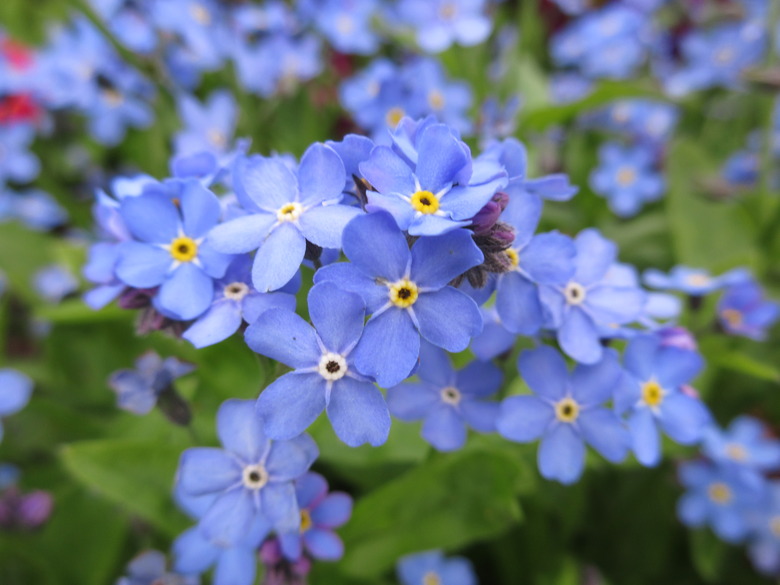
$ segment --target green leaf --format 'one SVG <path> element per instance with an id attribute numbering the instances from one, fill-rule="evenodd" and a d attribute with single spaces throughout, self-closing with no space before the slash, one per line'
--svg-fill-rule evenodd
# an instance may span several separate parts
<path id="1" fill-rule="evenodd" d="M 63 447 L 60 454 L 66 468 L 76 479 L 124 508 L 128 512 L 136 514 L 170 535 L 175 535 L 186 527 L 188 521 L 175 507 L 171 494 L 174 477 L 182 447 L 163 442 L 142 442 L 135 440 L 98 440 L 74 443 Z"/>
<path id="2" fill-rule="evenodd" d="M 716 582 L 722 571 L 724 558 L 727 552 L 728 545 L 716 537 L 710 530 L 704 529 L 692 530 L 689 534 L 689 541 L 693 563 L 697 571 L 706 582 Z"/>
<path id="3" fill-rule="evenodd" d="M 433 548 L 452 549 L 502 533 L 521 519 L 521 511 L 515 493 L 519 463 L 502 453 L 469 451 L 445 455 L 410 471 L 359 500 L 355 507 L 352 519 L 342 531 L 347 553 L 340 566 L 349 575 L 366 579 L 374 578 L 394 565 L 399 556 L 413 552 Z"/>
<path id="4" fill-rule="evenodd" d="M 757 378 L 773 382 L 780 382 L 780 368 L 760 361 L 742 352 L 733 352 L 719 356 L 713 363 L 724 368 L 749 375 Z"/>

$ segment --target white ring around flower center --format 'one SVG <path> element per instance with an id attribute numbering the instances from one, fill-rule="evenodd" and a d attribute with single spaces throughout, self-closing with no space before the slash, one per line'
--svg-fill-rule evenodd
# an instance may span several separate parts
<path id="1" fill-rule="evenodd" d="M 245 283 L 238 281 L 229 284 L 224 287 L 223 291 L 224 297 L 231 300 L 240 301 L 250 292 L 249 286 Z"/>
<path id="2" fill-rule="evenodd" d="M 242 473 L 242 484 L 249 489 L 258 490 L 264 487 L 267 483 L 269 478 L 267 472 L 263 466 L 259 464 L 245 466 Z"/>
<path id="3" fill-rule="evenodd" d="M 579 305 L 583 303 L 586 297 L 586 290 L 584 286 L 574 281 L 567 283 L 564 293 L 565 298 L 567 303 L 571 305 Z"/>
<path id="4" fill-rule="evenodd" d="M 461 394 L 457 388 L 450 386 L 443 388 L 440 392 L 441 398 L 444 403 L 452 405 L 457 405 L 461 400 Z"/>
<path id="5" fill-rule="evenodd" d="M 304 211 L 303 206 L 297 202 L 292 202 L 282 206 L 277 212 L 277 220 L 280 222 L 292 222 L 297 220 Z"/>
<path id="6" fill-rule="evenodd" d="M 329 352 L 322 355 L 318 367 L 318 373 L 325 379 L 329 381 L 335 381 L 341 379 L 347 372 L 347 364 L 345 359 L 342 355 L 330 352 Z"/>

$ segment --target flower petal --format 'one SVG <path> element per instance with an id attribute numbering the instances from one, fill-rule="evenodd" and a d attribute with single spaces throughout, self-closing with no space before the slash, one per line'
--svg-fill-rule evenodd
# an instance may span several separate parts
<path id="1" fill-rule="evenodd" d="M 182 490 L 191 495 L 200 495 L 227 490 L 240 482 L 242 470 L 236 460 L 223 450 L 216 448 L 199 447 L 185 450 L 181 457 L 177 478 Z"/>
<path id="2" fill-rule="evenodd" d="M 336 492 L 328 495 L 315 507 L 311 511 L 311 519 L 315 525 L 328 528 L 336 528 L 346 523 L 349 519 L 352 513 L 353 501 L 351 497 L 345 493 Z"/>
<path id="3" fill-rule="evenodd" d="M 277 221 L 276 216 L 269 213 L 257 213 L 239 217 L 218 225 L 209 232 L 207 241 L 219 252 L 227 254 L 236 254 L 249 252 L 258 249 L 268 235 L 271 228 Z"/>
<path id="4" fill-rule="evenodd" d="M 326 381 L 319 373 L 300 374 L 291 372 L 278 378 L 263 390 L 257 400 L 257 414 L 263 422 L 264 428 L 269 437 L 278 440 L 285 440 L 293 438 L 305 431 L 326 407 Z"/>
<path id="5" fill-rule="evenodd" d="M 190 262 L 186 262 L 177 267 L 162 284 L 159 290 L 156 300 L 160 307 L 173 314 L 180 320 L 188 320 L 196 318 L 207 310 L 212 301 L 214 292 L 212 279 L 204 273 L 202 269 Z"/>
<path id="6" fill-rule="evenodd" d="M 461 448 L 465 443 L 467 434 L 465 423 L 450 405 L 441 404 L 425 418 L 422 429 L 422 437 L 437 449 L 441 451 L 452 451 Z"/>
<path id="7" fill-rule="evenodd" d="M 307 210 L 299 217 L 299 224 L 302 232 L 306 239 L 318 246 L 326 248 L 341 248 L 344 229 L 349 222 L 359 215 L 363 215 L 363 211 L 356 207 L 352 207 L 345 205 L 336 204 L 332 205 L 320 205 Z"/>
<path id="8" fill-rule="evenodd" d="M 330 200 L 341 198 L 346 179 L 346 172 L 342 160 L 333 148 L 321 143 L 315 143 L 310 146 L 302 156 L 298 170 L 298 183 L 301 196 L 301 203 L 306 207 Z M 339 247 L 330 245 L 318 244 L 328 247 Z"/>
<path id="9" fill-rule="evenodd" d="M 546 402 L 534 396 L 510 396 L 501 403 L 499 414 L 496 423 L 496 429 L 500 435 L 510 440 L 518 442 L 528 442 L 536 440 L 543 435 L 553 421 L 555 416 L 553 408 Z"/>
<path id="10" fill-rule="evenodd" d="M 660 462 L 661 456 L 661 444 L 656 422 L 652 412 L 647 408 L 640 407 L 631 415 L 627 421 L 632 443 L 632 447 L 638 461 L 643 465 L 649 467 L 654 467 Z"/>
<path id="11" fill-rule="evenodd" d="M 126 226 L 136 239 L 149 243 L 168 243 L 177 237 L 180 223 L 179 214 L 171 198 L 165 195 L 155 193 L 123 198 L 120 204 L 120 212 Z"/>
<path id="12" fill-rule="evenodd" d="M 264 313 L 260 319 L 248 327 L 245 333 L 245 339 L 247 344 L 253 351 L 271 358 L 295 369 L 317 366 L 321 353 L 314 329 L 294 312 L 283 309 L 270 309 Z"/>
<path id="13" fill-rule="evenodd" d="M 280 289 L 294 277 L 303 260 L 306 246 L 305 239 L 298 229 L 289 222 L 284 222 L 271 232 L 256 253 L 252 271 L 252 280 L 255 287 L 259 292 L 267 292 Z"/>
<path id="14" fill-rule="evenodd" d="M 398 280 L 405 276 L 407 268 L 411 259 L 411 255 L 405 238 L 397 226 L 392 216 L 383 211 L 373 213 L 356 217 L 347 225 L 344 231 L 343 242 L 344 253 L 355 266 L 366 275 L 374 277 L 381 277 L 394 281 Z"/>
<path id="15" fill-rule="evenodd" d="M 269 440 L 264 433 L 262 425 L 255 413 L 255 400 L 246 400 L 231 399 L 222 403 L 217 414 L 217 429 L 220 440 L 226 450 L 237 455 L 247 464 L 253 464 L 258 463 L 269 447 Z"/>
<path id="16" fill-rule="evenodd" d="M 591 318 L 583 311 L 578 308 L 572 308 L 566 314 L 557 334 L 558 340 L 561 347 L 568 355 L 581 363 L 590 364 L 598 362 L 603 354 L 603 348 L 599 340 L 598 332 Z"/>
<path id="17" fill-rule="evenodd" d="M 342 290 L 334 283 L 326 281 L 315 285 L 311 289 L 308 296 L 309 315 L 312 322 L 325 346 L 331 351 L 341 354 L 355 346 L 362 334 L 365 320 L 365 304 L 359 295 Z"/>
<path id="18" fill-rule="evenodd" d="M 470 230 L 458 229 L 439 236 L 422 237 L 416 241 L 411 250 L 412 256 L 411 279 L 420 286 L 428 287 L 437 289 L 445 286 L 451 281 L 471 268 L 482 263 L 484 259 L 483 254 L 474 242 Z"/>
<path id="19" fill-rule="evenodd" d="M 341 558 L 344 553 L 344 546 L 341 540 L 336 534 L 331 531 L 313 528 L 304 533 L 303 537 L 305 546 L 313 558 L 320 560 L 335 561 Z"/>
<path id="20" fill-rule="evenodd" d="M 535 349 L 523 351 L 518 358 L 518 369 L 523 379 L 534 392 L 545 399 L 556 401 L 567 395 L 569 384 L 569 377 L 566 363 L 561 354 L 551 347 L 543 345 Z"/>
<path id="21" fill-rule="evenodd" d="M 468 295 L 452 287 L 448 286 L 437 291 L 421 294 L 413 306 L 414 313 L 418 322 L 421 335 L 428 341 L 451 352 L 458 352 L 468 347 L 471 338 L 480 333 L 482 326 L 482 317 L 476 304 Z"/>
<path id="22" fill-rule="evenodd" d="M 226 339 L 238 330 L 242 323 L 241 309 L 238 303 L 230 301 L 224 301 L 216 303 L 181 335 L 198 349 L 215 344 Z"/>
<path id="23" fill-rule="evenodd" d="M 336 434 L 343 442 L 352 447 L 356 447 L 365 443 L 377 446 L 384 444 L 388 437 L 391 424 L 390 416 L 383 395 L 372 383 L 359 381 L 349 377 L 345 377 L 334 384 L 327 407 L 327 413 Z"/>
<path id="24" fill-rule="evenodd" d="M 604 408 L 583 410 L 577 420 L 585 441 L 609 461 L 613 463 L 617 463 L 625 459 L 629 450 L 630 438 L 622 422 L 613 412 Z"/>
<path id="25" fill-rule="evenodd" d="M 161 285 L 173 263 L 173 259 L 168 251 L 155 246 L 133 241 L 128 241 L 119 244 L 119 257 L 115 269 L 117 278 L 129 286 L 140 288 L 149 288 Z"/>
<path id="26" fill-rule="evenodd" d="M 585 454 L 585 447 L 582 439 L 573 428 L 571 424 L 563 423 L 556 425 L 546 434 L 542 438 L 538 454 L 538 462 L 541 475 L 547 479 L 556 480 L 566 484 L 574 483 L 582 474 L 584 466 Z"/>
<path id="27" fill-rule="evenodd" d="M 420 349 L 420 336 L 406 310 L 390 308 L 367 322 L 362 336 L 352 355 L 357 371 L 376 380 L 381 387 L 390 387 L 399 383 L 409 376 L 416 364 Z"/>
<path id="28" fill-rule="evenodd" d="M 296 200 L 298 195 L 297 180 L 294 174 L 280 158 L 272 158 L 256 157 L 246 158 L 240 157 L 234 166 L 233 183 L 237 197 L 246 210 L 256 210 L 261 209 L 275 213 L 280 208 L 286 204 Z"/>

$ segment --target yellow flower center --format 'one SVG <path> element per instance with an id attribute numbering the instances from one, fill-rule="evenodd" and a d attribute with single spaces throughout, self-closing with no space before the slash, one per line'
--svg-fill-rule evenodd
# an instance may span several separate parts
<path id="1" fill-rule="evenodd" d="M 284 205 L 277 211 L 277 220 L 280 222 L 292 222 L 297 220 L 303 212 L 303 208 L 301 204 L 296 202 L 292 202 Z"/>
<path id="2" fill-rule="evenodd" d="M 432 571 L 429 571 L 424 574 L 422 583 L 425 585 L 441 585 L 441 579 L 438 574 Z"/>
<path id="3" fill-rule="evenodd" d="M 457 388 L 449 386 L 451 387 L 446 387 L 441 390 L 440 394 L 443 402 L 452 405 L 456 405 L 460 402 L 461 398 L 461 394 Z"/>
<path id="4" fill-rule="evenodd" d="M 411 198 L 411 206 L 417 211 L 423 214 L 434 214 L 439 208 L 439 199 L 430 191 L 421 190 L 414 193 Z"/>
<path id="5" fill-rule="evenodd" d="M 407 279 L 402 279 L 389 286 L 389 297 L 391 302 L 396 306 L 400 308 L 405 308 L 409 307 L 415 303 L 418 297 L 418 288 L 415 283 Z"/>
<path id="6" fill-rule="evenodd" d="M 441 92 L 436 90 L 432 90 L 428 95 L 428 102 L 430 106 L 434 110 L 442 110 L 445 104 L 445 99 Z"/>
<path id="7" fill-rule="evenodd" d="M 509 248 L 505 250 L 506 257 L 508 257 L 512 268 L 517 268 L 519 265 L 519 253 L 514 248 Z"/>
<path id="8" fill-rule="evenodd" d="M 580 408 L 577 402 L 571 398 L 568 397 L 561 400 L 555 404 L 555 411 L 556 417 L 560 422 L 573 423 L 578 417 Z"/>
<path id="9" fill-rule="evenodd" d="M 725 484 L 721 482 L 713 482 L 708 489 L 708 495 L 712 501 L 718 504 L 727 504 L 732 498 L 732 493 L 729 487 Z"/>
<path id="10" fill-rule="evenodd" d="M 634 168 L 630 167 L 621 167 L 617 173 L 616 180 L 620 186 L 628 186 L 634 183 L 636 179 L 636 172 Z"/>
<path id="11" fill-rule="evenodd" d="M 729 326 L 736 328 L 741 326 L 743 323 L 743 317 L 742 313 L 738 310 L 729 308 L 730 309 L 724 309 L 721 313 L 721 317 L 727 322 Z"/>
<path id="12" fill-rule="evenodd" d="M 115 89 L 105 89 L 103 92 L 103 96 L 110 106 L 117 107 L 123 103 L 124 99 L 121 93 Z"/>
<path id="13" fill-rule="evenodd" d="M 727 445 L 725 451 L 727 456 L 732 460 L 740 462 L 745 461 L 748 457 L 748 453 L 742 445 L 736 443 L 732 443 Z"/>
<path id="14" fill-rule="evenodd" d="M 402 108 L 398 107 L 393 107 L 387 112 L 386 117 L 386 122 L 389 127 L 394 128 L 396 127 L 404 116 L 405 112 Z"/>
<path id="15" fill-rule="evenodd" d="M 305 509 L 300 509 L 300 532 L 303 533 L 309 530 L 312 526 L 312 521 L 311 516 L 309 510 Z"/>
<path id="16" fill-rule="evenodd" d="M 456 15 L 458 11 L 455 3 L 447 2 L 441 6 L 439 13 L 441 18 L 445 20 L 453 19 Z"/>
<path id="17" fill-rule="evenodd" d="M 196 258 L 198 249 L 198 244 L 192 239 L 184 235 L 173 240 L 170 245 L 169 250 L 172 257 L 179 262 L 190 262 Z"/>
<path id="18" fill-rule="evenodd" d="M 656 407 L 660 405 L 663 400 L 664 394 L 664 390 L 656 380 L 649 380 L 642 385 L 642 399 L 649 407 Z"/>
<path id="19" fill-rule="evenodd" d="M 207 8 L 200 4 L 193 4 L 190 8 L 190 12 L 193 19 L 198 23 L 204 26 L 210 24 L 211 20 L 211 16 Z"/>
<path id="20" fill-rule="evenodd" d="M 690 274 L 686 279 L 687 283 L 692 286 L 707 286 L 710 282 L 710 278 L 703 274 Z"/>

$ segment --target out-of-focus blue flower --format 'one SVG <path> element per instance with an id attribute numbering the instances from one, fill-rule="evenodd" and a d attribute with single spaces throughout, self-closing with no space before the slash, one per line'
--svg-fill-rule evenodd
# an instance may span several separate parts
<path id="1" fill-rule="evenodd" d="M 154 407 L 161 393 L 169 389 L 173 381 L 194 371 L 195 367 L 191 364 L 179 361 L 176 357 L 170 357 L 163 359 L 157 354 L 151 351 L 139 357 L 135 363 L 135 369 L 125 369 L 114 372 L 109 378 L 108 384 L 117 395 L 117 406 L 122 409 L 140 415 L 148 414 Z"/>
<path id="2" fill-rule="evenodd" d="M 762 288 L 758 282 L 750 278 L 746 280 L 728 285 L 718 302 L 717 309 L 719 319 L 722 326 L 728 333 L 745 336 L 757 340 L 763 340 L 766 336 L 766 330 L 774 325 L 780 317 L 780 304 L 766 299 Z"/>
<path id="3" fill-rule="evenodd" d="M 26 406 L 30 399 L 33 388 L 33 382 L 29 377 L 15 370 L 9 369 L 0 369 L 0 418 L 14 414 Z M 3 430 L 2 421 L 0 421 L 0 440 L 2 440 L 3 434 Z"/>
<path id="4" fill-rule="evenodd" d="M 670 137 L 676 126 L 679 115 L 678 109 L 674 104 L 648 99 L 621 99 L 594 113 L 586 116 L 583 120 L 586 126 L 596 128 L 600 130 L 607 129 L 623 134 L 649 147 L 655 148 Z"/>
<path id="5" fill-rule="evenodd" d="M 129 563 L 126 570 L 126 575 L 120 578 L 115 585 L 154 585 L 159 584 L 182 585 L 199 585 L 200 579 L 195 576 L 169 572 L 166 567 L 166 558 L 163 553 L 155 550 L 149 550 L 140 554 Z"/>
<path id="6" fill-rule="evenodd" d="M 52 265 L 41 269 L 36 272 L 33 277 L 33 287 L 40 296 L 48 302 L 55 304 L 61 302 L 64 298 L 78 290 L 79 282 L 75 276 L 67 269 L 59 265 Z"/>
<path id="7" fill-rule="evenodd" d="M 664 83 L 666 91 L 673 96 L 680 96 L 690 92 L 716 86 L 731 88 L 739 85 L 742 72 L 749 67 L 759 64 L 766 50 L 768 36 L 763 22 L 750 18 L 740 22 L 724 24 L 710 29 L 693 29 L 682 41 L 680 47 L 684 65 L 665 79 Z"/>
<path id="8" fill-rule="evenodd" d="M 730 467 L 721 467 L 700 461 L 686 462 L 678 468 L 678 476 L 686 491 L 678 502 L 677 509 L 678 518 L 689 527 L 701 527 L 709 524 L 715 533 L 723 540 L 733 543 L 743 540 L 749 531 L 751 514 L 760 507 L 766 496 L 766 485 L 757 486 L 754 482 L 747 482 Z"/>
<path id="9" fill-rule="evenodd" d="M 343 556 L 344 548 L 342 541 L 333 530 L 348 522 L 352 512 L 352 499 L 348 494 L 341 492 L 328 492 L 328 484 L 324 477 L 314 472 L 309 472 L 295 482 L 297 500 L 301 515 L 300 531 L 279 535 L 283 554 L 291 561 L 297 561 L 305 551 L 312 559 L 331 561 L 339 560 Z"/>
<path id="10" fill-rule="evenodd" d="M 405 556 L 398 561 L 396 569 L 398 577 L 402 585 L 477 585 L 477 579 L 470 561 L 463 557 L 455 557 L 445 558 L 441 551 L 429 551 Z"/>
<path id="11" fill-rule="evenodd" d="M 370 379 L 358 372 L 354 364 L 354 350 L 362 336 L 365 317 L 365 304 L 359 295 L 339 289 L 334 283 L 323 282 L 313 286 L 308 295 L 309 312 L 314 328 L 293 312 L 280 309 L 271 309 L 247 329 L 245 337 L 250 349 L 293 367 L 293 371 L 278 378 L 263 390 L 257 401 L 257 412 L 269 437 L 276 439 L 288 439 L 298 435 L 311 425 L 322 411 L 326 410 L 334 430 L 341 440 L 352 447 L 367 443 L 376 446 L 386 442 L 391 421 L 383 396 Z"/>
<path id="12" fill-rule="evenodd" d="M 704 362 L 699 353 L 662 345 L 662 339 L 655 335 L 642 335 L 634 338 L 629 342 L 624 355 L 624 366 L 627 373 L 615 398 L 616 410 L 622 414 L 627 413 L 627 422 L 632 441 L 633 450 L 641 464 L 649 466 L 657 465 L 661 458 L 661 443 L 658 426 L 676 442 L 687 445 L 694 444 L 701 440 L 711 419 L 709 412 L 701 401 L 687 394 L 683 389 L 702 369 Z"/>
<path id="13" fill-rule="evenodd" d="M 28 149 L 35 136 L 35 129 L 32 125 L 20 123 L 11 125 L 0 125 L 0 186 L 9 181 L 20 183 L 30 182 L 38 176 L 40 169 L 39 159 Z"/>
<path id="14" fill-rule="evenodd" d="M 714 278 L 705 269 L 691 268 L 679 265 L 675 267 L 667 274 L 655 269 L 649 269 L 644 272 L 643 279 L 646 285 L 656 289 L 678 291 L 694 296 L 702 296 L 726 286 L 745 281 L 750 278 L 750 273 L 744 269 L 735 269 Z"/>
<path id="15" fill-rule="evenodd" d="M 485 0 L 431 0 L 427 2 L 420 2 L 416 0 L 400 0 L 397 10 L 402 22 L 416 29 L 416 39 L 419 46 L 427 52 L 440 53 L 455 43 L 465 46 L 473 46 L 486 40 L 490 33 L 492 26 L 490 19 L 485 14 L 486 4 Z"/>
<path id="16" fill-rule="evenodd" d="M 43 231 L 50 230 L 64 224 L 68 218 L 67 212 L 52 196 L 45 192 L 37 189 L 32 189 L 14 193 L 9 192 L 10 202 L 10 215 L 22 222 L 31 229 Z"/>
<path id="17" fill-rule="evenodd" d="M 217 430 L 224 449 L 204 447 L 187 449 L 182 455 L 177 475 L 178 486 L 187 497 L 214 496 L 198 525 L 201 534 L 212 543 L 225 548 L 233 546 L 245 539 L 260 519 L 266 519 L 278 532 L 291 532 L 300 528 L 300 514 L 295 495 L 294 480 L 306 473 L 318 454 L 317 446 L 308 435 L 301 435 L 289 441 L 272 441 L 265 435 L 261 422 L 255 414 L 254 401 L 230 399 L 222 404 L 217 414 Z"/>
<path id="18" fill-rule="evenodd" d="M 232 140 L 236 125 L 237 107 L 235 100 L 230 92 L 226 90 L 220 90 L 212 93 L 206 103 L 202 104 L 196 100 L 193 95 L 185 93 L 180 95 L 177 102 L 178 108 L 184 127 L 174 138 L 176 156 L 196 154 L 202 152 L 209 152 L 218 156 L 227 152 L 232 146 Z"/>
<path id="19" fill-rule="evenodd" d="M 646 300 L 646 294 L 639 287 L 615 285 L 610 282 L 606 275 L 616 260 L 617 248 L 614 243 L 604 238 L 594 229 L 582 230 L 575 239 L 577 254 L 575 261 L 576 270 L 572 279 L 564 287 L 540 286 L 541 300 L 550 312 L 552 326 L 557 329 L 557 339 L 564 352 L 581 363 L 593 364 L 602 359 L 603 348 L 600 342 L 599 326 L 622 325 L 636 320 L 641 316 Z"/>
<path id="20" fill-rule="evenodd" d="M 440 62 L 433 58 L 421 58 L 409 62 L 401 70 L 402 81 L 408 89 L 410 94 L 410 103 L 418 102 L 409 109 L 434 115 L 441 122 L 465 134 L 471 132 L 471 123 L 468 111 L 472 102 L 472 93 L 468 83 L 461 81 L 449 81 Z"/>
<path id="21" fill-rule="evenodd" d="M 148 0 L 90 0 L 90 4 L 94 7 L 99 16 L 106 22 L 110 30 L 123 45 L 136 52 L 143 54 L 147 54 L 154 50 L 157 44 L 157 35 L 150 20 L 151 6 L 152 2 Z"/>
<path id="22" fill-rule="evenodd" d="M 372 19 L 378 14 L 379 4 L 377 0 L 327 0 L 323 1 L 308 0 L 299 3 L 298 11 L 306 17 L 313 19 L 314 25 L 319 32 L 325 36 L 334 49 L 342 53 L 368 55 L 375 53 L 379 46 L 380 40 L 372 28 Z"/>
<path id="23" fill-rule="evenodd" d="M 166 315 L 181 320 L 196 318 L 209 308 L 214 294 L 213 279 L 221 278 L 232 258 L 215 250 L 206 238 L 207 233 L 218 222 L 220 213 L 219 203 L 215 195 L 201 186 L 196 180 L 174 184 L 180 188 L 178 207 L 170 197 L 161 193 L 147 193 L 134 197 L 125 197 L 120 204 L 122 218 L 135 240 L 121 242 L 115 272 L 122 282 L 136 288 L 160 287 L 154 305 Z"/>
<path id="24" fill-rule="evenodd" d="M 478 307 L 468 295 L 448 285 L 450 281 L 483 261 L 483 255 L 466 230 L 456 230 L 437 237 L 420 237 L 410 250 L 405 237 L 389 214 L 378 212 L 354 218 L 344 230 L 344 253 L 351 262 L 331 264 L 315 272 L 315 282 L 332 281 L 340 287 L 362 295 L 371 316 L 352 358 L 359 372 L 372 376 L 383 388 L 397 385 L 410 374 L 417 363 L 421 336 L 435 345 L 451 352 L 461 351 L 467 347 L 470 339 L 481 331 L 482 323 Z"/>
<path id="25" fill-rule="evenodd" d="M 729 184 L 742 187 L 749 187 L 755 185 L 759 177 L 760 167 L 760 154 L 747 150 L 742 150 L 733 154 L 726 162 L 720 174 Z"/>
<path id="26" fill-rule="evenodd" d="M 225 276 L 214 282 L 215 292 L 211 307 L 188 328 L 182 336 L 196 347 L 200 348 L 220 342 L 236 332 L 244 321 L 250 324 L 255 323 L 265 311 L 274 308 L 285 309 L 289 311 L 295 311 L 296 300 L 292 290 L 288 291 L 282 290 L 272 293 L 259 293 L 251 285 L 251 258 L 247 255 L 240 255 L 235 258 L 226 271 Z"/>
<path id="27" fill-rule="evenodd" d="M 604 403 L 610 400 L 621 376 L 621 371 L 613 352 L 606 353 L 601 361 L 594 365 L 578 365 L 570 374 L 561 354 L 549 346 L 542 346 L 536 349 L 522 352 L 518 360 L 518 370 L 535 395 L 512 396 L 504 400 L 497 423 L 498 432 L 507 439 L 520 442 L 529 442 L 541 438 L 538 454 L 538 466 L 543 477 L 567 484 L 575 482 L 583 472 L 585 460 L 585 443 L 589 444 L 612 463 L 622 461 L 628 453 L 630 441 L 622 422 L 612 410 L 604 407 Z"/>
<path id="28" fill-rule="evenodd" d="M 360 164 L 360 172 L 371 184 L 372 190 L 368 192 L 369 210 L 383 209 L 391 213 L 400 228 L 414 235 L 438 235 L 470 224 L 473 217 L 506 182 L 506 175 L 498 166 L 490 168 L 487 176 L 477 170 L 479 166 L 473 165 L 468 147 L 454 136 L 447 125 L 433 123 L 420 123 L 411 136 L 410 150 L 400 153 L 390 147 L 381 145 L 374 148 L 368 160 Z M 399 142 L 401 133 L 397 131 L 395 140 Z M 410 119 L 401 124 L 414 124 Z M 410 151 L 414 158 L 408 158 Z"/>
<path id="29" fill-rule="evenodd" d="M 751 534 L 749 538 L 748 552 L 752 562 L 757 569 L 769 576 L 776 576 L 780 570 L 780 482 L 775 480 L 770 483 L 768 501 L 752 517 Z"/>
<path id="30" fill-rule="evenodd" d="M 662 176 L 654 169 L 655 157 L 652 150 L 641 144 L 630 147 L 624 147 L 614 141 L 603 145 L 599 151 L 600 166 L 590 174 L 590 187 L 599 195 L 608 199 L 610 208 L 619 216 L 626 217 L 636 215 L 644 204 L 660 199 L 665 191 L 665 182 Z"/>
<path id="31" fill-rule="evenodd" d="M 560 104 L 565 104 L 578 101 L 589 95 L 593 88 L 593 81 L 575 72 L 567 71 L 553 74 L 550 79 L 550 92 L 553 103 Z"/>
<path id="32" fill-rule="evenodd" d="M 257 249 L 252 270 L 252 278 L 255 288 L 261 292 L 276 290 L 288 283 L 298 270 L 305 254 L 307 241 L 324 248 L 341 248 L 343 227 L 362 210 L 340 204 L 346 179 L 344 166 L 338 154 L 329 146 L 318 143 L 313 145 L 304 153 L 296 174 L 279 158 L 254 157 L 237 161 L 234 172 L 234 184 L 240 203 L 249 213 L 220 225 L 211 231 L 208 241 L 218 250 L 225 253 L 245 253 Z"/>
<path id="33" fill-rule="evenodd" d="M 468 426 L 482 433 L 495 432 L 495 422 L 499 409 L 499 402 L 485 400 L 498 391 L 503 377 L 501 370 L 488 362 L 475 361 L 459 371 L 455 371 L 445 351 L 423 342 L 420 353 L 420 365 L 415 373 L 420 377 L 420 382 L 406 382 L 388 390 L 388 405 L 393 416 L 405 421 L 423 420 L 422 437 L 437 449 L 443 451 L 457 450 L 465 444 Z"/>
<path id="34" fill-rule="evenodd" d="M 702 446 L 703 453 L 719 465 L 734 467 L 739 474 L 740 470 L 758 475 L 776 471 L 780 468 L 780 440 L 773 438 L 769 435 L 769 429 L 757 419 L 747 416 L 740 416 L 732 421 L 727 430 L 722 430 L 714 426 L 710 427 L 705 434 Z"/>
<path id="35" fill-rule="evenodd" d="M 481 107 L 478 122 L 480 147 L 484 148 L 494 141 L 504 139 L 513 134 L 517 126 L 517 116 L 522 104 L 522 98 L 517 94 L 507 99 L 503 107 L 495 97 L 487 97 Z"/>

